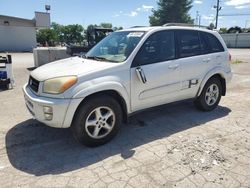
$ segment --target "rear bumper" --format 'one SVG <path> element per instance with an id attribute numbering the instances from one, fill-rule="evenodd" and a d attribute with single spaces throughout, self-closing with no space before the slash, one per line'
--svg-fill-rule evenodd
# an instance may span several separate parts
<path id="1" fill-rule="evenodd" d="M 233 74 L 230 70 L 228 73 L 227 71 L 225 75 L 226 83 L 227 83 L 231 81 L 233 76 Z"/>
<path id="2" fill-rule="evenodd" d="M 66 128 L 70 127 L 74 114 L 77 108 L 81 101 L 78 99 L 58 99 L 43 97 L 38 96 L 34 94 L 27 85 L 23 85 L 23 95 L 24 93 L 25 103 L 27 108 L 34 118 L 43 123 L 51 127 L 60 128 Z M 51 107 L 53 110 L 53 116 L 51 120 L 46 120 L 44 111 L 44 107 Z"/>

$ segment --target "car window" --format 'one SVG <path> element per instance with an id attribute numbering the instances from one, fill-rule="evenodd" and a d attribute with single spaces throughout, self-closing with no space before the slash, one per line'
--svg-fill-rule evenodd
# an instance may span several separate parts
<path id="1" fill-rule="evenodd" d="M 123 62 L 127 59 L 138 44 L 143 37 L 145 33 L 146 32 L 136 31 L 121 31 L 119 32 L 114 32 L 102 40 L 91 49 L 85 56 L 85 58 L 92 58 L 102 60 L 108 62 L 115 62 L 120 63 L 118 62 Z"/>
<path id="2" fill-rule="evenodd" d="M 141 65 L 145 65 L 170 60 L 175 58 L 175 44 L 174 31 L 163 31 L 152 34 L 149 38 L 148 38 L 142 46 L 135 58 L 133 64 L 135 66 Z"/>
<path id="3" fill-rule="evenodd" d="M 179 55 L 181 58 L 186 57 L 194 56 L 196 55 L 200 55 L 201 53 L 201 46 L 198 33 L 197 31 L 192 31 L 184 30 L 182 31 L 178 31 L 178 43 Z"/>
<path id="4" fill-rule="evenodd" d="M 224 49 L 222 45 L 218 39 L 213 35 L 209 33 L 204 33 L 204 31 L 202 35 L 205 37 L 205 38 L 208 44 L 209 44 L 211 54 L 212 53 L 216 52 L 220 52 L 224 51 Z"/>
<path id="5" fill-rule="evenodd" d="M 210 52 L 210 48 L 208 43 L 204 35 L 200 32 L 199 35 L 200 39 L 201 51 L 202 54 L 208 54 Z"/>

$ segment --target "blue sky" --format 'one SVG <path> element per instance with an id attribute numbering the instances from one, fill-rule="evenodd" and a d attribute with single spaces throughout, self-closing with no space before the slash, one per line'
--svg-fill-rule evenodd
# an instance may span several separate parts
<path id="1" fill-rule="evenodd" d="M 51 20 L 61 24 L 80 24 L 85 27 L 90 24 L 98 24 L 102 22 L 109 22 L 116 26 L 130 27 L 136 25 L 149 25 L 148 17 L 151 13 L 151 8 L 157 8 L 157 0 L 127 0 L 123 1 L 113 0 L 0 0 L 0 15 L 6 15 L 32 19 L 34 16 L 34 11 L 44 11 L 44 5 L 47 4 L 51 5 Z M 201 18 L 201 24 L 206 25 L 214 21 L 215 13 L 215 9 L 212 8 L 216 4 L 216 0 L 194 0 L 192 9 L 190 12 L 191 16 L 195 19 L 196 15 L 196 11 L 199 11 Z M 235 14 L 250 13 L 250 0 L 221 0 L 221 5 L 222 7 L 221 14 Z M 220 16 L 218 27 L 228 27 L 237 25 L 244 27 L 246 23 L 249 28 L 250 26 L 250 15 L 246 16 L 236 16 L 230 17 Z"/>

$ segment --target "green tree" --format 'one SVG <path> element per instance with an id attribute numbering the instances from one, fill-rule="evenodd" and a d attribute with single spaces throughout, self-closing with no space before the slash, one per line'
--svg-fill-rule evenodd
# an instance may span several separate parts
<path id="1" fill-rule="evenodd" d="M 124 28 L 122 27 L 113 27 L 114 32 L 115 31 L 122 30 Z"/>
<path id="2" fill-rule="evenodd" d="M 221 34 L 226 33 L 227 33 L 227 28 L 220 28 L 219 33 L 223 33 Z"/>
<path id="3" fill-rule="evenodd" d="M 101 22 L 100 27 L 107 28 L 112 28 L 112 24 L 110 23 L 102 23 Z"/>
<path id="4" fill-rule="evenodd" d="M 153 14 L 149 17 L 149 21 L 151 26 L 159 26 L 164 25 L 164 24 L 173 22 L 176 23 L 193 23 L 193 19 L 190 16 L 189 11 L 192 7 L 192 0 L 160 0 L 156 3 L 158 4 L 158 8 L 157 10 L 153 9 L 152 12 Z"/>
<path id="5" fill-rule="evenodd" d="M 59 24 L 55 22 L 52 22 L 51 27 L 55 32 L 57 37 L 56 38 L 56 42 L 65 42 L 64 37 L 64 33 L 63 32 L 64 26 Z"/>
<path id="6" fill-rule="evenodd" d="M 38 30 L 36 34 L 37 36 L 37 42 L 43 45 L 44 46 L 48 44 L 49 46 L 53 46 L 55 45 L 55 41 L 57 41 L 57 36 L 56 32 L 52 29 L 40 29 L 42 30 Z"/>
<path id="7" fill-rule="evenodd" d="M 73 43 L 81 43 L 83 40 L 83 32 L 84 30 L 82 26 L 77 24 L 72 24 L 74 25 L 68 25 L 63 27 L 62 29 L 62 33 L 64 42 L 68 43 L 66 44 Z"/>
<path id="8" fill-rule="evenodd" d="M 227 30 L 227 33 L 241 33 L 242 31 L 241 27 L 237 26 L 233 27 L 232 27 Z"/>
<path id="9" fill-rule="evenodd" d="M 90 44 L 90 42 L 95 40 L 94 33 L 93 32 L 95 27 L 98 27 L 98 25 L 94 24 L 96 25 L 91 24 L 89 25 L 88 26 L 86 31 L 85 29 L 85 38 Z"/>

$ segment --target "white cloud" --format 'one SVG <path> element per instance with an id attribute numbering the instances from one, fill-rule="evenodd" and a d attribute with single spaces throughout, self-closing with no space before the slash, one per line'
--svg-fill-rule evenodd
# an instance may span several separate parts
<path id="1" fill-rule="evenodd" d="M 135 11 L 131 11 L 130 15 L 129 13 L 128 16 L 133 17 L 137 16 L 139 14 Z"/>
<path id="2" fill-rule="evenodd" d="M 242 5 L 240 6 L 236 6 L 235 8 L 237 9 L 241 9 L 250 8 L 250 5 Z"/>
<path id="3" fill-rule="evenodd" d="M 205 20 L 210 23 L 213 22 L 215 22 L 215 15 L 213 14 L 209 14 L 211 15 L 202 15 L 202 19 Z M 223 19 L 220 15 L 218 18 L 219 20 L 223 20 Z"/>
<path id="4" fill-rule="evenodd" d="M 236 7 L 239 6 L 237 7 L 242 6 L 248 4 L 250 4 L 250 0 L 226 0 L 228 1 L 224 3 L 229 6 L 234 6 Z"/>
<path id="5" fill-rule="evenodd" d="M 120 11 L 117 13 L 118 12 L 114 13 L 115 14 L 111 17 L 115 18 L 119 17 L 123 15 L 123 11 Z"/>
<path id="6" fill-rule="evenodd" d="M 154 8 L 153 6 L 149 5 L 142 5 L 142 9 L 145 11 L 148 11 Z"/>
<path id="7" fill-rule="evenodd" d="M 120 14 L 113 14 L 115 15 L 111 16 L 115 18 L 120 16 Z"/>
<path id="8" fill-rule="evenodd" d="M 197 4 L 201 4 L 204 3 L 200 0 L 195 0 L 194 3 Z"/>
<path id="9" fill-rule="evenodd" d="M 147 12 L 154 8 L 153 6 L 149 5 L 142 5 L 142 6 L 137 8 L 129 13 L 124 13 L 121 11 L 120 10 L 119 17 L 120 15 L 120 14 L 124 16 L 128 16 L 133 17 L 137 16 L 140 12 Z M 117 18 L 117 15 L 115 15 L 112 17 L 116 16 Z"/>
<path id="10" fill-rule="evenodd" d="M 212 14 L 208 15 L 210 16 L 204 15 L 202 15 L 202 19 L 208 20 L 209 21 L 213 21 L 215 18 L 216 17 Z"/>

